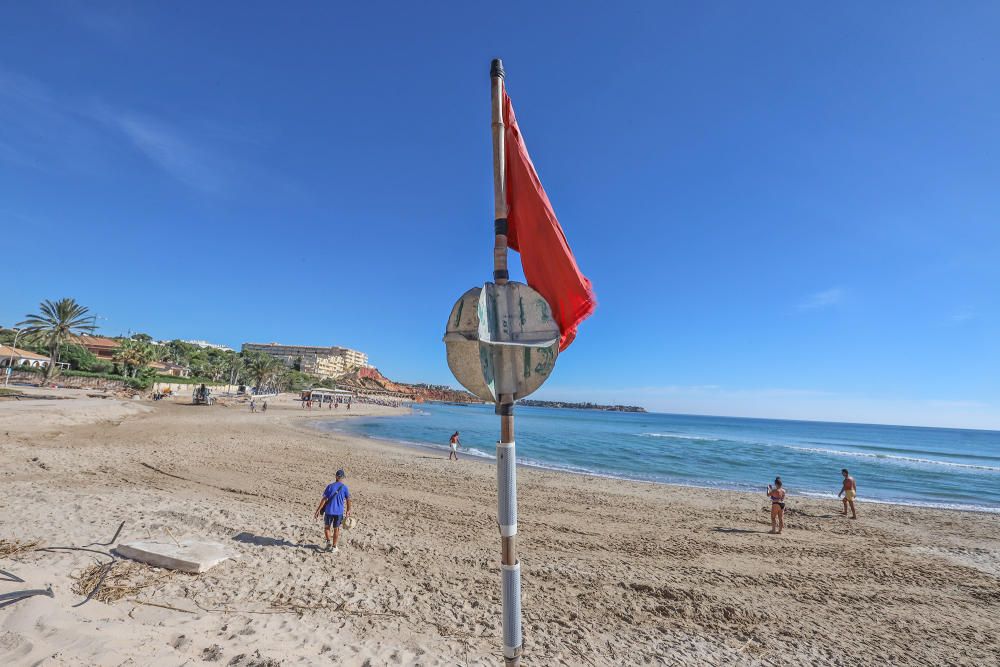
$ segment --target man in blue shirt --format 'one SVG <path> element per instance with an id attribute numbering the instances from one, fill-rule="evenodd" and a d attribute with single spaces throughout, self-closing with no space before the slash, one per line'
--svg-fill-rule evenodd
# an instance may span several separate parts
<path id="1" fill-rule="evenodd" d="M 325 490 L 322 498 L 314 514 L 314 521 L 324 511 L 324 519 L 326 546 L 327 550 L 336 552 L 338 549 L 337 544 L 340 533 L 340 527 L 344 518 L 351 513 L 351 502 L 348 488 L 342 481 L 346 476 L 345 471 L 341 469 L 336 472 L 336 481 L 328 485 Z M 331 525 L 333 529 L 332 544 L 331 543 Z"/>

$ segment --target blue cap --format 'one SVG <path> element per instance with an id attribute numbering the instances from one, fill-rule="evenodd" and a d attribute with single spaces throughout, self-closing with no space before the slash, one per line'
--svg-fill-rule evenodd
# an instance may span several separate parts
<path id="1" fill-rule="evenodd" d="M 337 469 L 336 476 L 337 478 L 341 478 L 346 477 L 346 473 L 343 469 L 339 469 L 338 471 Z"/>

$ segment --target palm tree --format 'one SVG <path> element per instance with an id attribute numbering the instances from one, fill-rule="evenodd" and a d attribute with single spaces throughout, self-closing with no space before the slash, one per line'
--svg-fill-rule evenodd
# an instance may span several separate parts
<path id="1" fill-rule="evenodd" d="M 223 359 L 213 358 L 208 360 L 203 369 L 207 376 L 214 381 L 219 381 L 223 379 L 229 371 L 229 364 Z"/>
<path id="2" fill-rule="evenodd" d="M 240 384 L 241 376 L 245 369 L 243 358 L 234 353 L 229 353 L 224 362 L 226 370 L 229 374 L 229 384 Z"/>
<path id="3" fill-rule="evenodd" d="M 40 313 L 26 315 L 26 319 L 15 326 L 24 327 L 24 335 L 47 346 L 50 354 L 50 362 L 45 371 L 45 380 L 51 379 L 57 367 L 60 349 L 70 339 L 82 333 L 92 333 L 96 328 L 93 316 L 87 316 L 89 309 L 79 304 L 73 298 L 64 298 L 54 302 L 47 300 L 40 303 Z"/>
<path id="4" fill-rule="evenodd" d="M 283 362 L 262 352 L 248 352 L 244 357 L 245 369 L 246 376 L 253 381 L 255 389 L 259 391 L 265 388 L 277 388 L 280 380 L 286 369 Z"/>
<path id="5" fill-rule="evenodd" d="M 149 343 L 135 339 L 123 339 L 115 352 L 114 360 L 121 364 L 124 374 L 130 377 L 137 377 L 151 362 L 156 360 L 157 352 L 156 348 Z"/>

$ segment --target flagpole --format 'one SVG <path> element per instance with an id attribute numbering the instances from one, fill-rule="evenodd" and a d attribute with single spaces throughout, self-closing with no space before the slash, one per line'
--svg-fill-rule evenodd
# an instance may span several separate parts
<path id="1" fill-rule="evenodd" d="M 500 417 L 500 439 L 497 445 L 498 519 L 501 535 L 501 562 L 503 651 L 506 667 L 519 666 L 522 649 L 520 606 L 520 566 L 517 556 L 516 542 L 517 524 L 516 463 L 514 436 L 513 394 L 505 393 L 497 397 L 496 412 Z M 504 71 L 501 59 L 494 59 L 491 64 L 492 124 L 495 220 L 494 263 L 493 281 L 498 285 L 505 285 L 510 277 L 507 268 L 507 220 L 508 210 L 506 193 L 503 104 Z"/>

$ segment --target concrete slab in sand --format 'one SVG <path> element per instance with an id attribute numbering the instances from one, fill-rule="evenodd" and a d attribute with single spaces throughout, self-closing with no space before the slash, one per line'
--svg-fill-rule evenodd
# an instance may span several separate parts
<path id="1" fill-rule="evenodd" d="M 201 573 L 229 558 L 234 558 L 238 556 L 226 548 L 221 543 L 185 540 L 179 544 L 144 541 L 118 544 L 116 550 L 119 555 L 155 566 L 192 573 Z"/>

